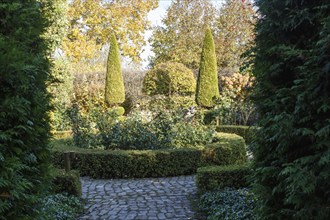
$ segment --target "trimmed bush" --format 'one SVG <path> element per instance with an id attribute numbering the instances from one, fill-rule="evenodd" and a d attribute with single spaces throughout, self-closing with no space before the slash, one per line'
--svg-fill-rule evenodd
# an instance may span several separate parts
<path id="1" fill-rule="evenodd" d="M 68 171 L 70 172 L 65 172 L 65 170 L 56 170 L 54 174 L 53 173 L 52 181 L 55 193 L 66 193 L 69 195 L 77 196 L 77 197 L 81 196 L 82 192 L 81 183 L 79 177 L 79 172 L 74 170 Z"/>
<path id="2" fill-rule="evenodd" d="M 107 70 L 106 78 L 105 93 L 105 102 L 110 106 L 123 103 L 125 100 L 125 91 L 122 73 L 119 54 L 118 46 L 116 38 L 114 34 L 111 37 L 110 48 L 108 57 Z"/>
<path id="3" fill-rule="evenodd" d="M 198 162 L 200 158 L 200 152 L 198 151 L 173 150 L 163 151 L 97 151 L 96 152 L 83 152 L 76 153 L 76 158 L 72 161 L 74 169 L 79 169 L 82 175 L 89 176 L 96 178 L 138 178 L 149 177 L 172 176 L 178 175 L 191 174 L 195 172 L 198 166 Z M 64 163 L 62 153 L 55 152 L 56 164 L 62 166 Z"/>
<path id="4" fill-rule="evenodd" d="M 245 126 L 227 125 L 221 125 L 216 128 L 216 131 L 220 132 L 237 134 L 238 135 L 244 138 L 246 144 L 250 144 L 255 136 L 256 135 L 257 127 L 251 126 Z"/>
<path id="5" fill-rule="evenodd" d="M 118 116 L 123 116 L 125 112 L 125 109 L 123 107 L 119 106 L 114 109 L 114 113 Z"/>
<path id="6" fill-rule="evenodd" d="M 69 146 L 70 141 L 56 141 L 57 147 L 53 151 L 53 162 L 57 167 L 64 168 L 64 151 L 75 151 L 75 157 L 72 161 L 72 168 L 78 170 L 82 176 L 90 176 L 94 178 L 132 178 L 155 177 L 159 177 L 196 174 L 197 168 L 205 165 L 235 164 L 240 164 L 244 162 L 243 154 L 238 152 L 238 154 L 236 149 L 246 149 L 243 138 L 233 134 L 218 134 L 218 136 L 223 135 L 222 140 L 219 136 L 218 144 L 210 150 L 208 146 L 197 149 L 191 149 L 187 148 L 179 149 L 153 150 L 138 150 L 134 151 L 116 150 L 85 149 Z"/>
<path id="7" fill-rule="evenodd" d="M 197 187 L 199 193 L 203 193 L 209 191 L 220 189 L 227 187 L 235 188 L 239 188 L 248 186 L 247 176 L 251 173 L 251 168 L 247 165 L 230 165 L 226 166 L 210 166 L 198 168 L 197 172 L 196 181 Z"/>
<path id="8" fill-rule="evenodd" d="M 216 133 L 214 139 L 214 143 L 206 145 L 203 150 L 202 161 L 204 164 L 209 165 L 215 164 L 219 165 L 242 164 L 246 163 L 247 159 L 246 150 L 246 146 L 243 138 L 239 136 L 234 134 L 220 133 Z"/>
<path id="9" fill-rule="evenodd" d="M 175 94 L 178 95 L 192 95 L 195 91 L 196 87 L 196 83 L 194 77 L 193 72 L 181 63 L 168 62 L 164 63 L 161 63 L 157 65 L 151 70 L 147 73 L 144 79 L 143 86 L 143 92 L 149 95 L 166 95 L 171 96 Z"/>
<path id="10" fill-rule="evenodd" d="M 78 170 L 82 176 L 90 176 L 94 178 L 133 178 L 156 177 L 186 175 L 195 173 L 198 167 L 201 156 L 201 152 L 197 150 L 182 149 L 178 150 L 170 150 L 122 151 L 94 150 L 82 149 L 76 148 L 75 158 L 72 162 L 72 168 Z M 64 164 L 63 155 L 64 151 L 55 151 L 53 154 L 53 160 L 54 164 L 62 168 Z"/>
<path id="11" fill-rule="evenodd" d="M 218 79 L 216 58 L 215 51 L 215 47 L 211 30 L 208 28 L 205 33 L 199 71 L 197 82 L 196 93 L 196 102 L 199 106 L 206 107 L 210 107 L 215 106 L 214 99 L 219 97 Z"/>

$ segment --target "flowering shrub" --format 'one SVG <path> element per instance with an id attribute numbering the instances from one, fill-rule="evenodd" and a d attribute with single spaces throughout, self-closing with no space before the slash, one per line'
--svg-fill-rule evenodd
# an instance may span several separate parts
<path id="1" fill-rule="evenodd" d="M 220 90 L 223 95 L 226 96 L 234 101 L 244 101 L 250 94 L 250 90 L 253 85 L 253 80 L 255 79 L 247 74 L 235 73 L 229 76 L 220 76 L 219 78 Z"/>
<path id="2" fill-rule="evenodd" d="M 242 125 L 253 124 L 255 120 L 256 115 L 255 108 L 250 98 L 251 93 L 251 89 L 253 85 L 253 78 L 247 74 L 236 73 L 229 76 L 219 76 L 220 92 L 220 98 L 216 102 L 217 104 L 214 109 L 208 112 L 207 118 L 212 118 L 207 120 L 211 121 L 215 119 L 214 118 L 218 117 L 221 124 L 237 124 Z"/>

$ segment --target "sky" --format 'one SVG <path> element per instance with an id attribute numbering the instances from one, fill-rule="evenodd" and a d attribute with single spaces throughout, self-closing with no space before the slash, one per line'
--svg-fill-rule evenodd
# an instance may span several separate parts
<path id="1" fill-rule="evenodd" d="M 154 10 L 150 11 L 148 15 L 148 19 L 151 23 L 152 26 L 157 26 L 162 24 L 161 20 L 165 17 L 167 8 L 170 6 L 171 2 L 171 0 L 161 0 L 159 3 L 159 7 Z M 145 39 L 147 43 L 147 44 L 144 48 L 143 47 L 144 51 L 141 55 L 142 61 L 143 59 L 142 66 L 144 68 L 146 68 L 149 62 L 148 59 L 148 57 L 153 55 L 153 53 L 151 51 L 151 47 L 148 41 L 152 33 L 151 29 L 145 32 Z"/>
<path id="2" fill-rule="evenodd" d="M 161 20 L 166 16 L 166 12 L 167 8 L 171 5 L 172 0 L 160 0 L 159 3 L 159 7 L 154 10 L 150 11 L 148 15 L 148 18 L 151 23 L 152 26 L 157 26 L 162 24 Z M 142 66 L 145 69 L 149 63 L 148 58 L 148 57 L 153 55 L 152 50 L 151 52 L 151 47 L 148 41 L 152 33 L 152 31 L 150 30 L 145 32 L 145 39 L 147 43 L 147 44 L 144 48 L 143 47 L 144 51 L 141 55 L 142 61 L 143 59 Z M 224 0 L 211 0 L 211 1 L 218 9 L 220 6 L 222 1 Z"/>

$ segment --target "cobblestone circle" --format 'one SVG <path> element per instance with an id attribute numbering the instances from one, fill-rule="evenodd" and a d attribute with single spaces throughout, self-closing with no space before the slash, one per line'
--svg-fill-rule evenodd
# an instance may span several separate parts
<path id="1" fill-rule="evenodd" d="M 191 206 L 191 199 L 195 197 L 196 193 L 195 176 L 178 176 L 180 177 L 160 178 L 134 179 L 97 180 L 84 177 L 85 178 L 81 178 L 82 182 L 83 197 L 88 201 L 85 207 L 85 211 L 83 215 L 79 217 L 79 220 L 90 220 L 94 219 L 115 220 L 130 220 L 134 219 L 141 220 L 175 220 L 194 219 L 194 213 Z"/>

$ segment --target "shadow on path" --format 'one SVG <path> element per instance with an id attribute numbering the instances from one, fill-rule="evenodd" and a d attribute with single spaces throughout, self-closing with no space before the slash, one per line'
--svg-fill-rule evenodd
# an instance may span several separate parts
<path id="1" fill-rule="evenodd" d="M 195 197 L 197 189 L 195 183 L 194 176 L 178 176 L 180 177 L 158 178 L 136 179 L 124 179 L 102 180 L 98 180 L 82 177 L 83 198 L 87 200 L 85 207 L 85 213 L 78 219 L 83 220 L 101 219 L 108 220 L 128 220 L 132 219 L 143 220 L 161 220 L 166 219 L 175 220 L 194 219 L 194 212 L 191 205 L 190 199 Z"/>

